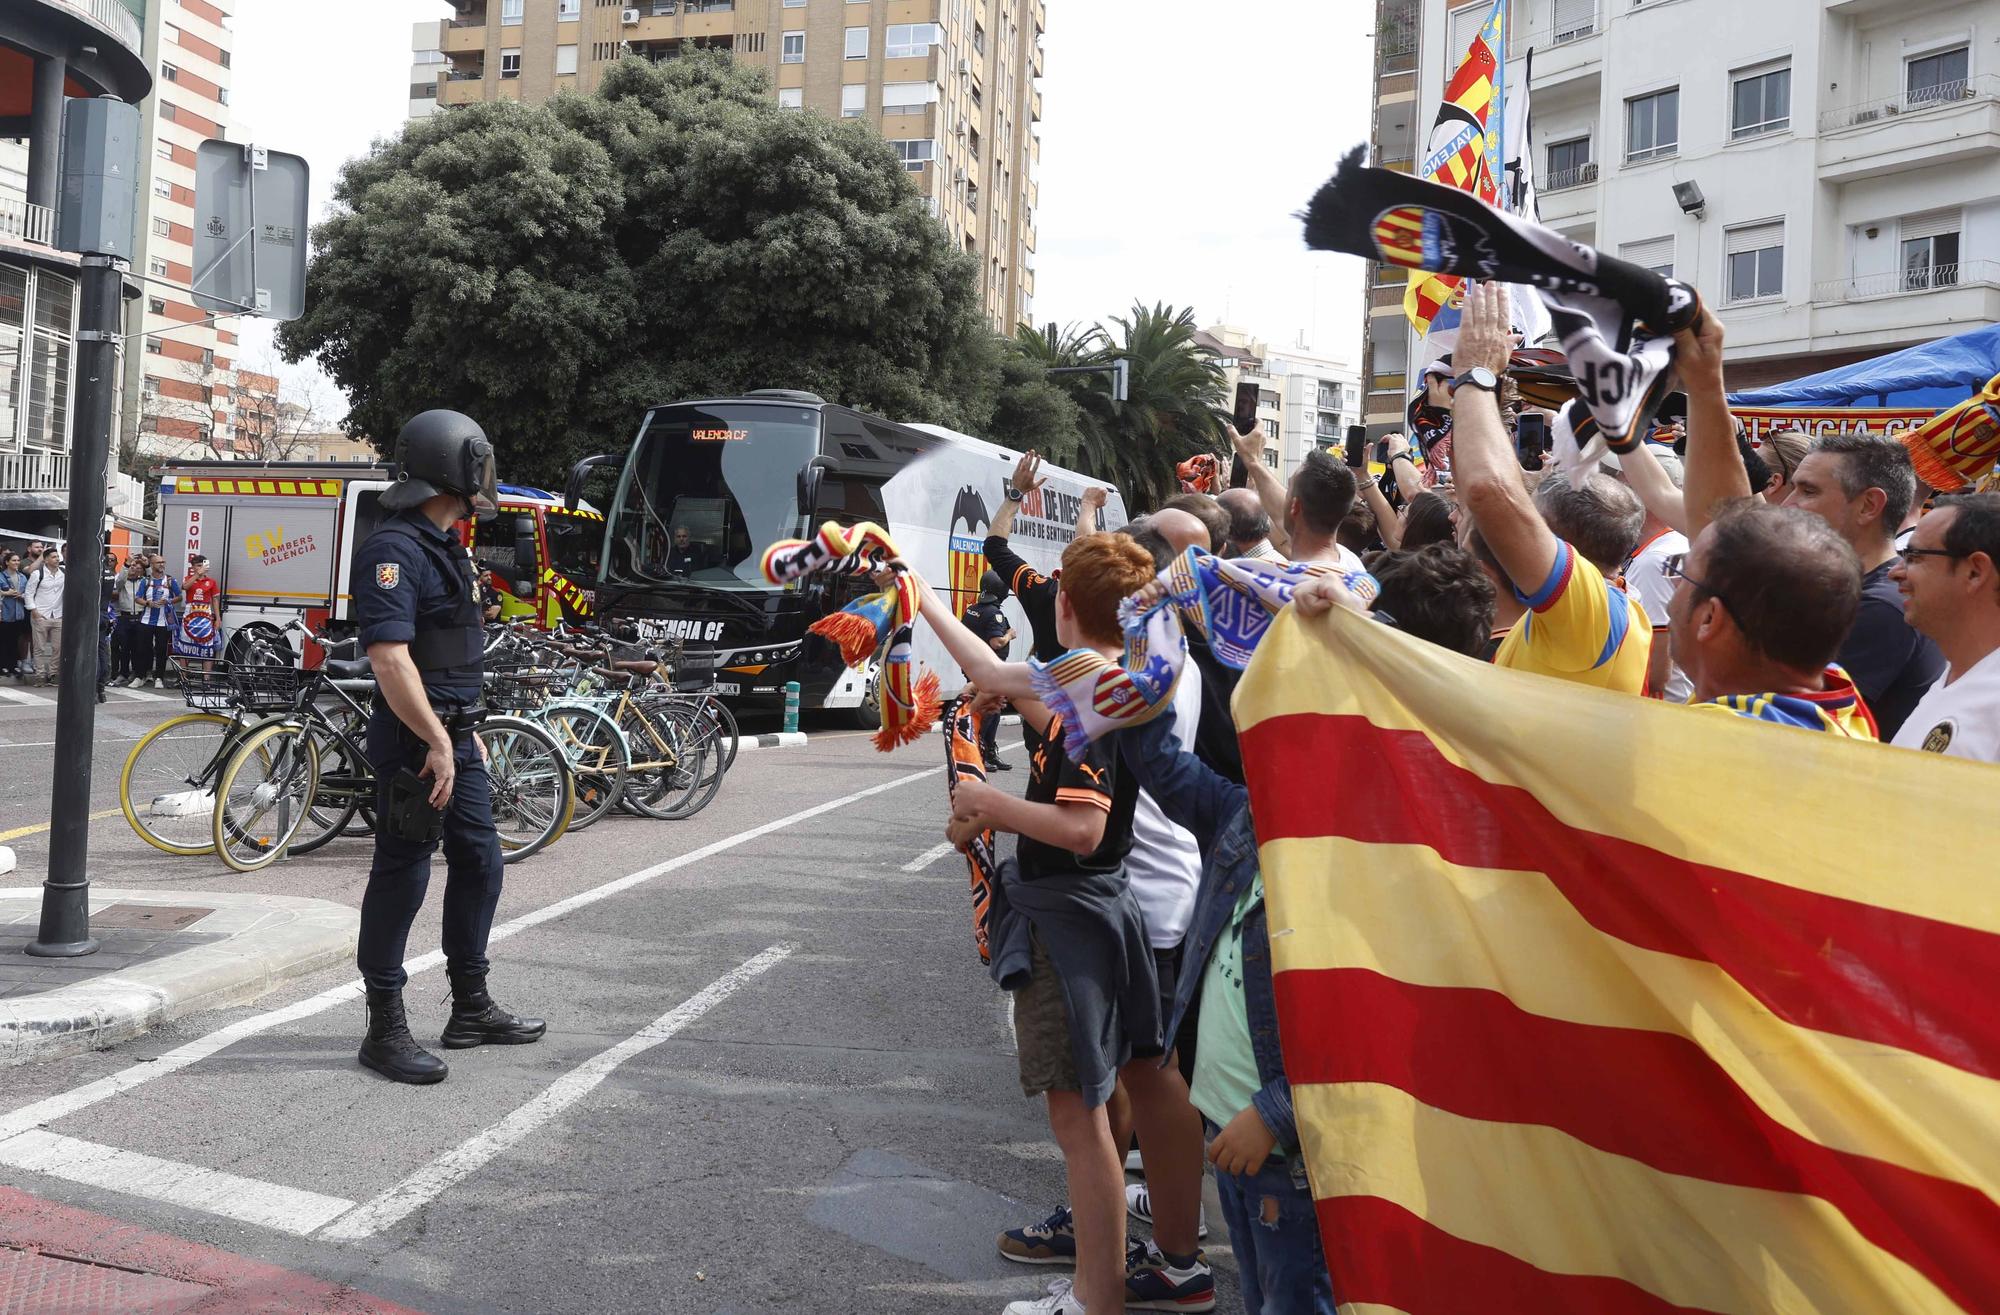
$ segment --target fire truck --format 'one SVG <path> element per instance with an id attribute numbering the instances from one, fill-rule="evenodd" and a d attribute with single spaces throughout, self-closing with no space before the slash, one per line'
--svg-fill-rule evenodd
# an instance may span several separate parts
<path id="1" fill-rule="evenodd" d="M 338 638 L 352 633 L 351 576 L 353 553 L 381 520 L 380 496 L 393 482 L 389 466 L 371 463 L 193 461 L 164 464 L 160 473 L 161 540 L 171 571 L 179 575 L 191 554 L 204 553 L 221 588 L 221 621 L 232 659 L 257 635 L 279 642 L 286 623 L 300 618 L 313 633 Z M 566 510 L 559 495 L 531 487 L 502 484 L 499 517 L 483 526 L 459 525 L 481 573 L 502 597 L 502 616 L 531 619 L 542 627 L 589 617 L 604 517 L 586 503 Z M 312 644 L 302 656 L 307 665 L 317 665 L 321 655 Z"/>

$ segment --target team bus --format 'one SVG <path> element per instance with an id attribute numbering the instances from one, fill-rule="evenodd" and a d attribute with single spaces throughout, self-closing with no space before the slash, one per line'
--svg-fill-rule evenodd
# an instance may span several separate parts
<path id="1" fill-rule="evenodd" d="M 761 555 L 776 540 L 801 537 L 827 520 L 884 524 L 908 559 L 961 612 L 978 597 L 985 538 L 1019 454 L 983 440 L 932 425 L 894 423 L 799 391 L 767 389 L 732 398 L 679 402 L 649 409 L 626 455 L 588 457 L 572 468 L 563 498 L 575 507 L 586 484 L 615 472 L 593 573 L 571 578 L 593 598 L 598 620 L 633 627 L 644 641 L 678 640 L 692 668 L 712 668 L 722 697 L 752 707 L 776 703 L 791 680 L 800 684 L 802 707 L 840 710 L 863 728 L 879 721 L 875 671 L 849 671 L 832 643 L 806 632 L 812 623 L 873 588 L 866 578 L 825 579 L 780 588 L 762 580 Z M 1047 483 L 1021 505 L 1011 535 L 1011 545 L 1035 570 L 1051 575 L 1074 532 L 1086 478 L 1046 465 Z M 916 659 L 937 672 L 948 695 L 962 684 L 958 669 L 926 626 L 916 627 Z M 1106 529 L 1126 524 L 1123 499 L 1112 489 L 1101 519 Z M 1030 633 L 1016 601 L 1008 600 L 1020 657 Z M 574 547 L 555 546 L 558 562 L 588 556 Z M 595 528 L 571 521 L 565 531 Z"/>

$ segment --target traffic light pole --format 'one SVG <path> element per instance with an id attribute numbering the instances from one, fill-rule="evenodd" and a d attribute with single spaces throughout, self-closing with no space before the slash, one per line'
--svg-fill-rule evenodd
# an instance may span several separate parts
<path id="1" fill-rule="evenodd" d="M 78 374 L 71 456 L 60 673 L 50 812 L 50 847 L 38 936 L 25 952 L 38 957 L 76 957 L 96 952 L 99 943 L 89 933 L 88 826 L 96 696 L 107 465 L 116 390 L 124 262 L 112 256 L 91 253 L 81 258 L 79 327 L 76 334 Z"/>
<path id="2" fill-rule="evenodd" d="M 1114 402 L 1123 403 L 1128 400 L 1129 388 L 1130 359 L 1121 357 L 1103 364 L 1050 368 L 1045 370 L 1045 376 L 1055 376 L 1085 374 L 1111 374 L 1111 395 Z"/>

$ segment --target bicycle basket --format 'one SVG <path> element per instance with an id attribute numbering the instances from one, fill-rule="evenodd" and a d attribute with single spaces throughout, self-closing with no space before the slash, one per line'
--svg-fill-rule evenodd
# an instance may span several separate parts
<path id="1" fill-rule="evenodd" d="M 216 661 L 203 668 L 197 660 L 178 660 L 185 701 L 190 708 L 212 711 L 238 710 L 264 712 L 283 711 L 294 706 L 301 690 L 314 680 L 317 674 L 293 667 Z"/>
<path id="2" fill-rule="evenodd" d="M 683 649 L 671 660 L 670 669 L 672 688 L 683 692 L 707 690 L 714 684 L 720 656 L 715 649 Z"/>

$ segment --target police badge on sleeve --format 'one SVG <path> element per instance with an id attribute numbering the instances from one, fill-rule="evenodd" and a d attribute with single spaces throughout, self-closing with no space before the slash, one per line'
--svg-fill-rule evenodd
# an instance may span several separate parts
<path id="1" fill-rule="evenodd" d="M 378 586 L 385 590 L 394 589 L 398 585 L 400 577 L 400 566 L 396 563 L 382 563 L 377 565 L 375 573 Z"/>

